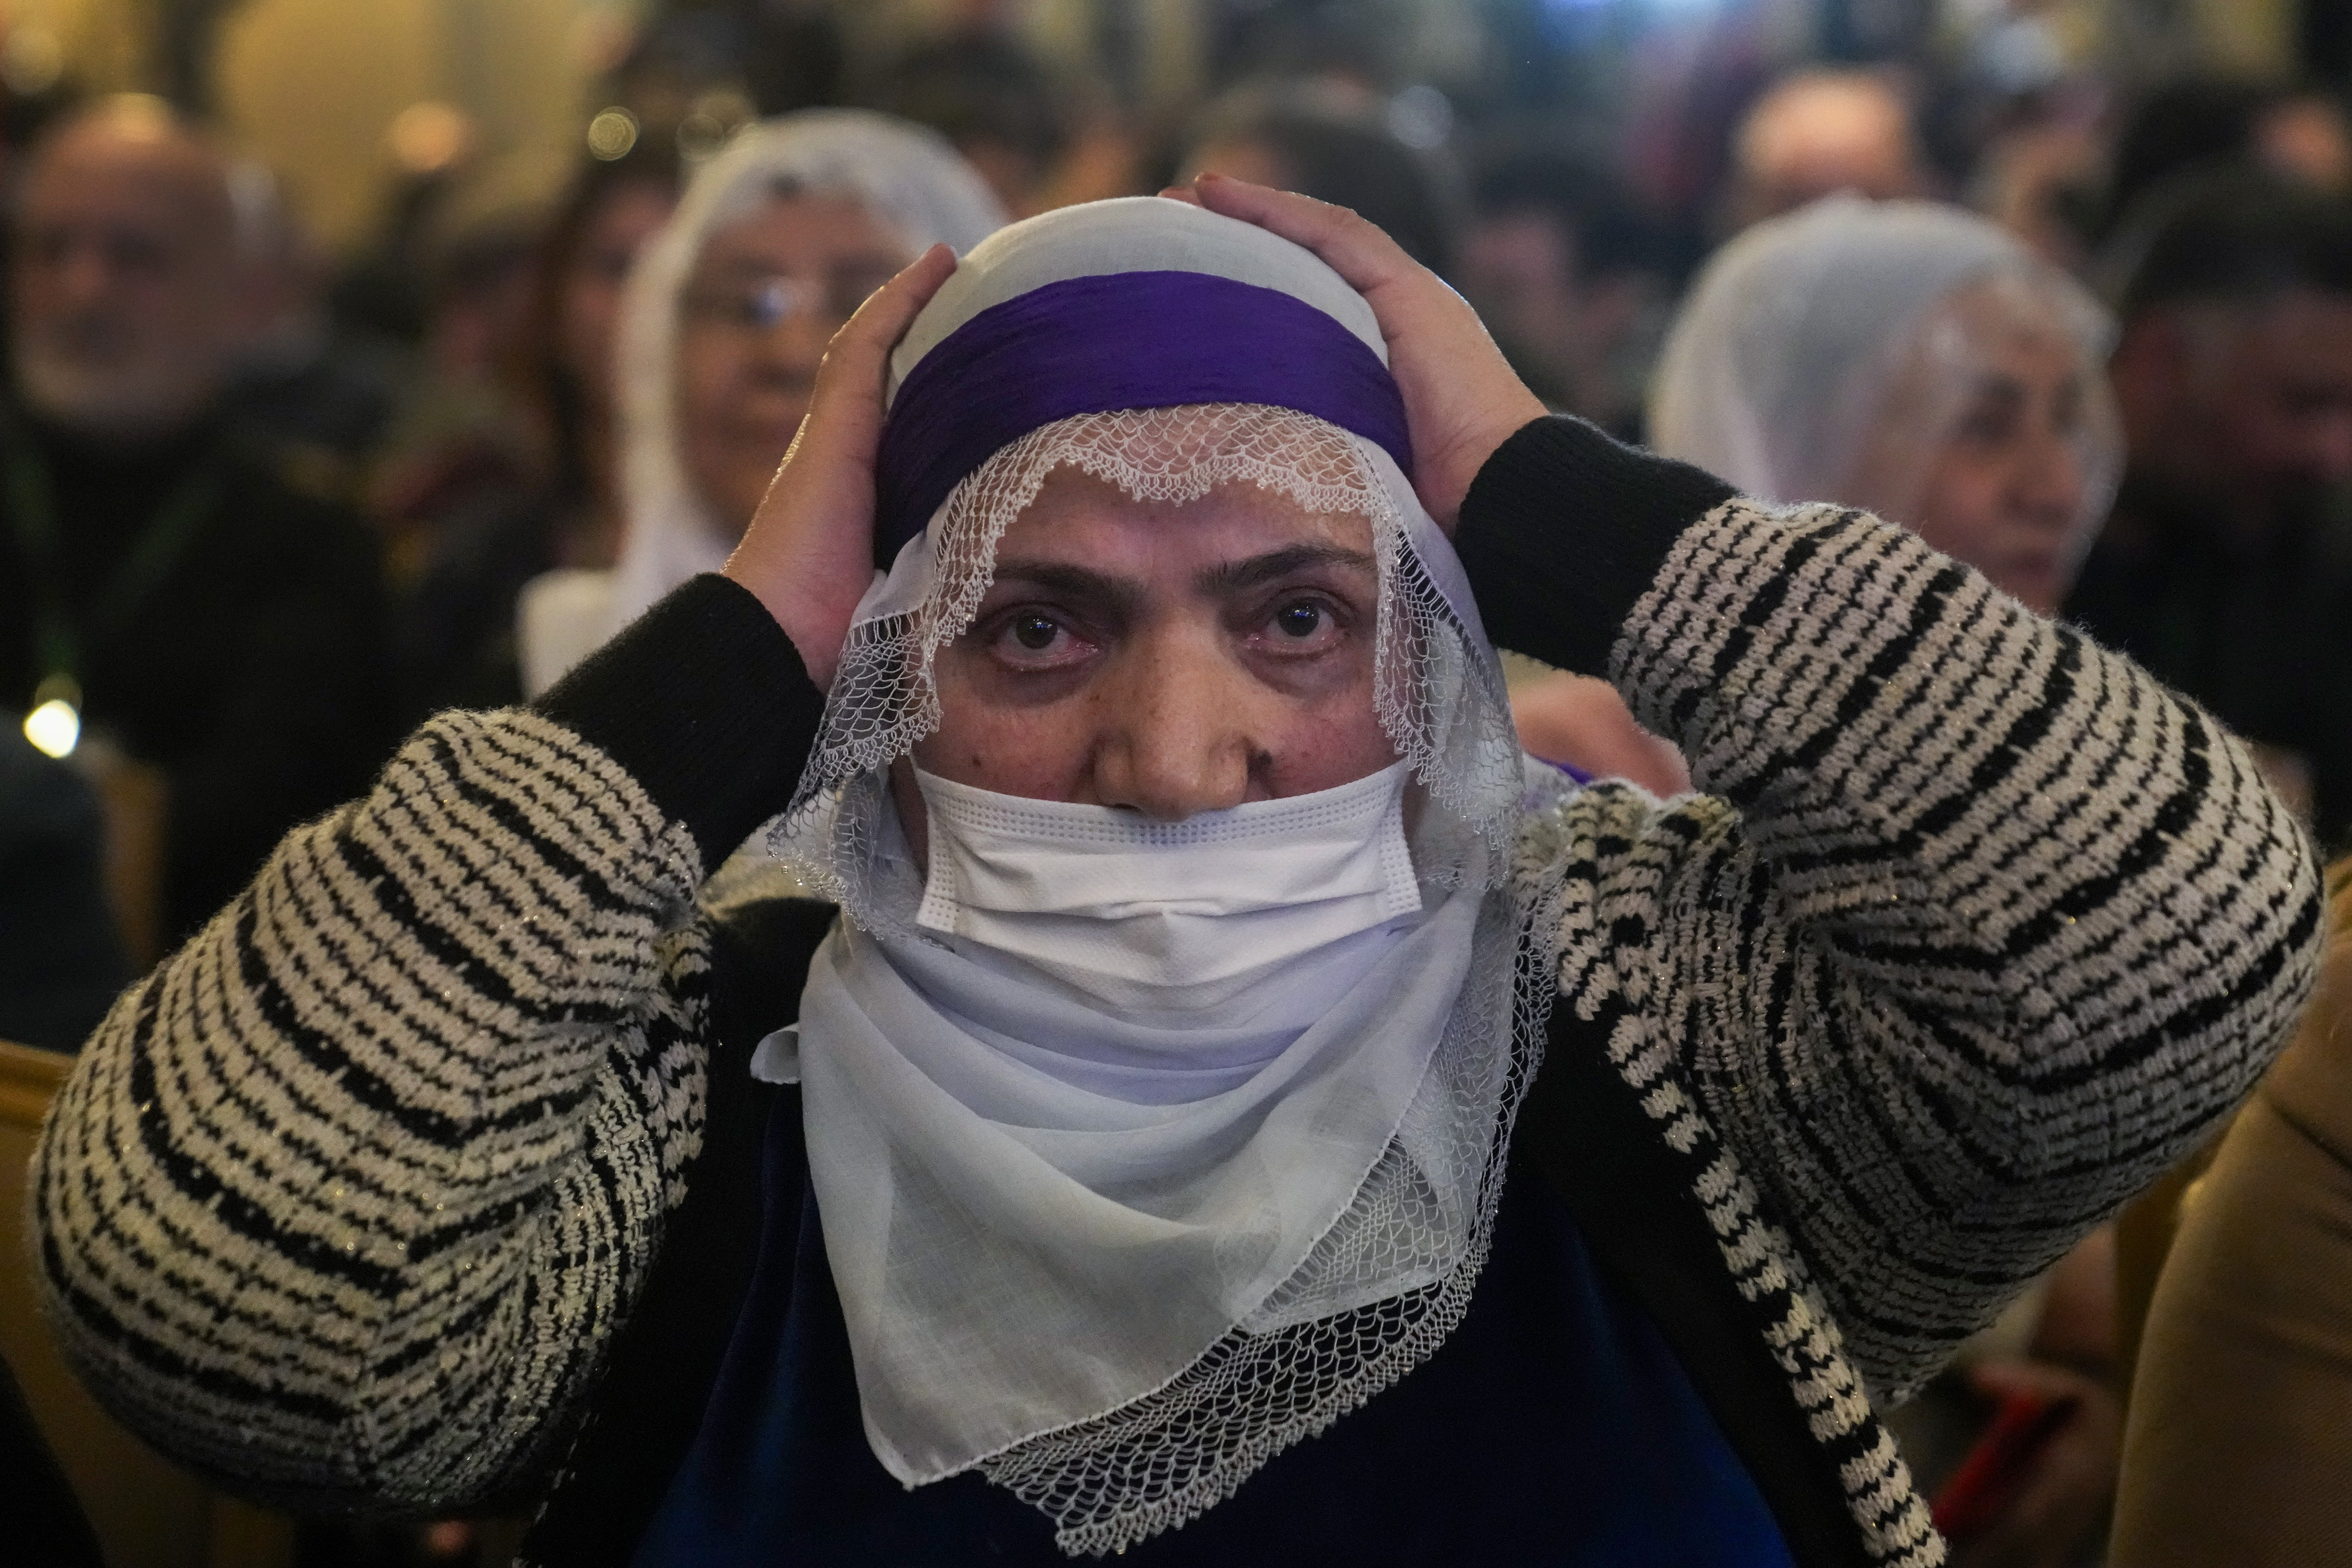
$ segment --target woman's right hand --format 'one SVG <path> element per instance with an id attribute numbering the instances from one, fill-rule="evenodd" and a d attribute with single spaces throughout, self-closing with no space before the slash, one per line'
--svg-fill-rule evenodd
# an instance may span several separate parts
<path id="1" fill-rule="evenodd" d="M 868 298 L 831 340 L 818 373 L 811 405 L 743 539 L 724 566 L 724 574 L 758 596 L 793 642 L 815 684 L 829 689 L 854 612 L 874 578 L 875 467 L 885 412 L 884 399 L 889 355 L 916 316 L 958 265 L 951 248 L 936 245 Z"/>

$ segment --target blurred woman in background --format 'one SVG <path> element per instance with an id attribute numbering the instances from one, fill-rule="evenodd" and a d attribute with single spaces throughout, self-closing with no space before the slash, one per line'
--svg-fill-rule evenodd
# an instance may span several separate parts
<path id="1" fill-rule="evenodd" d="M 1901 522 L 2045 616 L 2055 614 L 2110 502 L 2121 462 L 2120 433 L 2102 369 L 2112 332 L 2105 313 L 2082 288 L 1990 222 L 1941 205 L 1833 197 L 1747 230 L 1705 268 L 1669 335 L 1651 394 L 1648 433 L 1654 447 L 1773 501 L 1837 500 Z M 1637 736 L 1603 683 L 1561 673 L 1519 685 L 1513 705 L 1529 750 L 1585 771 L 1622 774 L 1656 790 L 1680 787 L 1678 763 Z"/>
<path id="2" fill-rule="evenodd" d="M 520 601 L 519 633 L 522 689 L 534 695 L 687 578 L 719 568 L 741 535 L 799 425 L 827 341 L 868 293 L 935 242 L 965 251 L 1004 221 L 1001 208 L 979 176 L 938 133 L 868 110 L 819 110 L 788 115 L 750 129 L 697 173 L 675 216 L 640 259 L 622 302 L 615 366 L 621 437 L 620 489 L 625 518 L 617 563 L 612 570 L 556 569 L 528 584 Z"/>
<path id="3" fill-rule="evenodd" d="M 638 252 L 665 222 L 677 203 L 678 169 L 672 138 L 648 135 L 619 158 L 585 163 L 539 245 L 520 339 L 507 355 L 502 380 L 520 419 L 514 456 L 493 463 L 489 482 L 461 486 L 441 498 L 433 552 L 403 607 L 401 649 L 412 704 L 420 714 L 445 706 L 490 707 L 520 697 L 513 628 L 517 594 L 534 576 L 556 567 L 608 568 L 615 558 L 620 532 L 613 362 L 622 289 Z"/>
<path id="4" fill-rule="evenodd" d="M 2102 369 L 2113 331 L 2105 312 L 2082 288 L 1987 221 L 1940 205 L 1834 197 L 1746 232 L 1706 268 L 1669 337 L 1651 396 L 1650 438 L 1662 453 L 1705 467 L 1749 492 L 1784 501 L 1834 500 L 1901 521 L 2042 615 L 2054 615 L 2110 501 L 2120 464 L 2120 434 Z"/>

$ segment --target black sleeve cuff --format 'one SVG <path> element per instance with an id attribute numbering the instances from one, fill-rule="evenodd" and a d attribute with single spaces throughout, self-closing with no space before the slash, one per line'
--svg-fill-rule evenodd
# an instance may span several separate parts
<path id="1" fill-rule="evenodd" d="M 1533 421 L 1508 438 L 1482 467 L 1466 495 L 1454 542 L 1494 643 L 1571 671 L 1602 674 L 1626 616 L 1656 576 L 1675 542 L 1685 529 L 1736 492 L 1705 471 L 1623 445 L 1581 419 L 1549 417 Z"/>
<path id="2" fill-rule="evenodd" d="M 710 870 L 763 821 L 787 806 L 817 731 L 824 703 L 789 638 L 753 594 L 726 577 L 705 574 L 673 592 L 542 695 L 532 706 L 604 750 L 635 776 L 666 815 L 688 826 Z"/>

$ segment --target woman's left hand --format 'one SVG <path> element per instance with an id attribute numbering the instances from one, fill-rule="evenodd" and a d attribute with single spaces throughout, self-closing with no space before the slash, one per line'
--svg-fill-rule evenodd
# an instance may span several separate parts
<path id="1" fill-rule="evenodd" d="M 792 640 L 816 685 L 829 689 L 855 609 L 873 580 L 874 471 L 882 427 L 888 356 L 916 316 L 958 265 L 951 248 L 936 245 L 867 299 L 831 340 L 822 363 L 809 410 L 743 538 L 723 572 L 759 597 Z"/>
<path id="2" fill-rule="evenodd" d="M 1162 194 L 1265 228 L 1313 252 L 1365 298 L 1389 348 L 1391 369 L 1402 395 L 1412 440 L 1414 488 L 1433 518 L 1449 535 L 1456 526 L 1460 507 L 1481 466 L 1507 437 L 1549 411 L 1513 371 L 1473 308 L 1436 274 L 1414 260 L 1377 226 L 1347 208 L 1212 173 Z"/>

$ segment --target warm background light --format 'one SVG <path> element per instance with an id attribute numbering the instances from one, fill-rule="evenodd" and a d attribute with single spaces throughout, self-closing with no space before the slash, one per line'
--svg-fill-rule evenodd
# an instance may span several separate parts
<path id="1" fill-rule="evenodd" d="M 59 699 L 52 699 L 37 706 L 26 718 L 23 728 L 26 737 L 37 749 L 52 758 L 64 758 L 74 751 L 79 740 L 80 723 L 78 712 L 70 703 Z"/>

